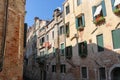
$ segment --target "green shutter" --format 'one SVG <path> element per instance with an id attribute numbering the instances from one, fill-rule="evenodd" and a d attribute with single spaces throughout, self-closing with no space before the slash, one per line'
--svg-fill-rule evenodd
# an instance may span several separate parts
<path id="1" fill-rule="evenodd" d="M 69 46 L 65 48 L 66 56 L 65 54 L 66 58 L 69 58 L 69 60 L 72 56 L 72 46 Z"/>
<path id="2" fill-rule="evenodd" d="M 113 44 L 114 49 L 116 49 L 120 48 L 120 29 L 118 29 L 113 31 L 112 32 Z"/>
<path id="3" fill-rule="evenodd" d="M 95 19 L 94 14 L 96 10 L 96 6 L 93 6 L 92 8 L 93 20 Z"/>
<path id="4" fill-rule="evenodd" d="M 105 1 L 103 0 L 101 4 L 102 4 L 102 10 L 103 16 L 106 16 L 106 12 Z"/>
<path id="5" fill-rule="evenodd" d="M 78 19 L 77 16 L 75 20 L 77 21 L 75 21 L 76 23 L 76 28 L 77 30 L 79 26 L 78 23 Z"/>
<path id="6" fill-rule="evenodd" d="M 111 0 L 112 9 L 114 12 L 115 9 L 114 4 L 115 0 Z"/>
<path id="7" fill-rule="evenodd" d="M 99 35 L 98 34 L 97 39 L 98 51 L 103 51 L 104 50 L 103 46 L 104 48 L 103 39 L 103 35 L 101 35 L 103 34 Z"/>
<path id="8" fill-rule="evenodd" d="M 83 14 L 82 16 L 82 27 L 86 26 L 85 25 L 85 18 Z"/>
<path id="9" fill-rule="evenodd" d="M 64 44 L 61 44 L 61 49 L 64 49 Z"/>

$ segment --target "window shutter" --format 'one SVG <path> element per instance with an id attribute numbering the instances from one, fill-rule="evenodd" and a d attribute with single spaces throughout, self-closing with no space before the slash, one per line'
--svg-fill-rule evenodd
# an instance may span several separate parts
<path id="1" fill-rule="evenodd" d="M 67 58 L 68 54 L 68 47 L 65 48 L 65 53 L 66 53 L 65 55 Z"/>
<path id="2" fill-rule="evenodd" d="M 93 6 L 92 8 L 93 20 L 95 19 L 94 14 L 96 10 L 96 6 Z"/>
<path id="3" fill-rule="evenodd" d="M 79 26 L 78 25 L 78 18 L 76 18 L 76 28 L 77 30 Z"/>
<path id="4" fill-rule="evenodd" d="M 84 28 L 85 24 L 85 18 L 83 14 L 82 16 L 82 25 Z"/>
<path id="5" fill-rule="evenodd" d="M 69 51 L 69 56 L 72 57 L 72 46 L 69 46 L 68 53 Z"/>
<path id="6" fill-rule="evenodd" d="M 98 51 L 103 51 L 104 50 L 103 46 L 104 48 L 103 39 L 103 35 L 101 35 L 103 34 L 99 35 L 98 34 L 97 39 Z"/>
<path id="7" fill-rule="evenodd" d="M 116 49 L 120 48 L 120 29 L 116 29 L 118 30 L 114 30 L 112 33 L 113 43 L 114 49 Z"/>
<path id="8" fill-rule="evenodd" d="M 113 12 L 115 9 L 114 4 L 115 0 L 111 0 L 112 8 Z"/>
<path id="9" fill-rule="evenodd" d="M 87 51 L 87 43 L 88 42 L 84 41 L 84 47 L 85 47 L 83 51 L 86 56 L 88 52 Z"/>
<path id="10" fill-rule="evenodd" d="M 105 1 L 103 0 L 102 3 L 102 10 L 103 16 L 106 16 L 106 12 Z"/>

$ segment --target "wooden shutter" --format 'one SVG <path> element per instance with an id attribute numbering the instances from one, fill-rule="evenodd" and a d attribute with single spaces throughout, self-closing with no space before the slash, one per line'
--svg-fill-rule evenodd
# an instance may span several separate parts
<path id="1" fill-rule="evenodd" d="M 85 18 L 83 14 L 82 16 L 82 27 L 86 26 L 85 25 Z"/>
<path id="2" fill-rule="evenodd" d="M 120 29 L 118 29 L 113 31 L 112 32 L 113 44 L 114 49 L 116 49 L 120 48 Z"/>
<path id="3" fill-rule="evenodd" d="M 96 10 L 96 6 L 93 6 L 92 8 L 93 20 L 95 19 L 94 14 Z"/>
<path id="4" fill-rule="evenodd" d="M 112 9 L 114 12 L 115 9 L 114 4 L 115 0 L 111 0 Z"/>
<path id="5" fill-rule="evenodd" d="M 103 51 L 104 50 L 103 46 L 104 48 L 103 39 L 103 35 L 101 35 L 103 34 L 99 35 L 98 34 L 97 39 L 98 51 Z"/>
<path id="6" fill-rule="evenodd" d="M 106 16 L 106 10 L 105 1 L 103 0 L 101 4 L 102 4 L 102 10 L 103 16 Z"/>
<path id="7" fill-rule="evenodd" d="M 79 25 L 78 24 L 78 20 L 77 16 L 75 20 L 76 24 L 76 29 L 78 29 Z"/>

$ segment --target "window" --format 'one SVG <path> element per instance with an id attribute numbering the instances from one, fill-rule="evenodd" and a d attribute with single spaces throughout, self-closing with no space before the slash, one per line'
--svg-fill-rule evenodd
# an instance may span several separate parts
<path id="1" fill-rule="evenodd" d="M 80 17 L 76 17 L 76 27 L 77 29 L 81 28 L 85 26 L 85 18 L 83 13 Z"/>
<path id="2" fill-rule="evenodd" d="M 54 31 L 52 31 L 52 37 L 54 40 Z"/>
<path id="3" fill-rule="evenodd" d="M 46 69 L 48 72 L 49 68 L 49 65 L 46 65 Z"/>
<path id="4" fill-rule="evenodd" d="M 45 42 L 45 38 L 43 36 L 40 40 L 40 45 L 41 45 Z"/>
<path id="5" fill-rule="evenodd" d="M 66 47 L 66 48 L 65 52 L 66 50 L 66 55 L 65 55 L 67 59 L 70 59 L 72 56 L 72 46 L 70 46 Z"/>
<path id="6" fill-rule="evenodd" d="M 68 4 L 66 7 L 66 16 L 69 12 L 70 14 L 70 9 Z"/>
<path id="7" fill-rule="evenodd" d="M 79 56 L 84 57 L 86 57 L 88 53 L 87 48 L 87 42 L 85 40 L 84 42 L 78 43 L 78 46 Z"/>
<path id="8" fill-rule="evenodd" d="M 56 65 L 52 65 L 52 72 L 56 72 Z"/>
<path id="9" fill-rule="evenodd" d="M 65 73 L 66 71 L 66 65 L 64 64 L 63 63 L 60 67 L 60 69 L 61 73 Z"/>
<path id="10" fill-rule="evenodd" d="M 60 35 L 64 34 L 64 26 L 61 26 L 60 29 Z"/>
<path id="11" fill-rule="evenodd" d="M 115 12 L 120 11 L 120 0 L 111 0 L 112 6 L 112 10 Z"/>
<path id="12" fill-rule="evenodd" d="M 82 0 L 77 0 L 77 6 L 79 6 L 82 2 Z"/>
<path id="13" fill-rule="evenodd" d="M 68 22 L 65 27 L 66 29 L 66 36 L 69 37 L 70 30 L 69 29 L 69 22 Z"/>
<path id="14" fill-rule="evenodd" d="M 113 30 L 112 33 L 113 47 L 115 49 L 116 49 L 120 48 L 120 28 L 115 30 Z"/>
<path id="15" fill-rule="evenodd" d="M 83 78 L 87 79 L 87 68 L 86 67 L 82 67 L 81 69 L 82 77 Z"/>
<path id="16" fill-rule="evenodd" d="M 40 54 L 40 56 L 44 56 L 44 51 L 41 51 Z"/>
<path id="17" fill-rule="evenodd" d="M 100 80 L 106 80 L 106 76 L 105 69 L 104 67 L 100 68 L 99 69 L 99 76 Z"/>
<path id="18" fill-rule="evenodd" d="M 64 49 L 65 47 L 63 42 L 61 45 L 61 55 L 64 55 Z"/>
<path id="19" fill-rule="evenodd" d="M 97 40 L 98 50 L 99 52 L 104 51 L 104 47 L 103 38 L 103 34 L 97 36 Z"/>
<path id="20" fill-rule="evenodd" d="M 55 48 L 53 46 L 53 56 L 55 56 Z"/>
<path id="21" fill-rule="evenodd" d="M 93 16 L 93 22 L 97 25 L 101 24 L 101 22 L 105 22 L 105 18 L 104 18 L 106 15 L 106 9 L 104 0 L 103 0 L 100 2 L 102 3 L 97 6 L 93 6 L 92 8 Z"/>
<path id="22" fill-rule="evenodd" d="M 47 35 L 47 41 L 49 41 L 49 35 Z"/>

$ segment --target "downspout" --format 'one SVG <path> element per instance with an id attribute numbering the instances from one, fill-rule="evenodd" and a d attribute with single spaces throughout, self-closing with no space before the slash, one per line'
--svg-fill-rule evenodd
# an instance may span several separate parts
<path id="1" fill-rule="evenodd" d="M 1 53 L 0 60 L 0 71 L 2 71 L 3 64 L 4 56 L 5 49 L 6 39 L 6 32 L 7 28 L 8 14 L 8 2 L 10 1 L 6 0 L 4 2 L 4 8 L 5 12 L 4 17 L 4 23 L 2 31 L 3 31 L 2 34 L 2 39 L 1 48 L 0 55 Z"/>

